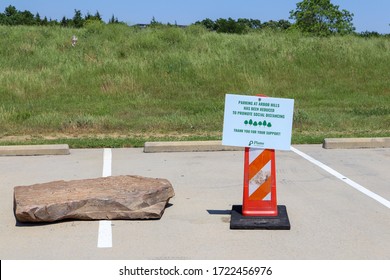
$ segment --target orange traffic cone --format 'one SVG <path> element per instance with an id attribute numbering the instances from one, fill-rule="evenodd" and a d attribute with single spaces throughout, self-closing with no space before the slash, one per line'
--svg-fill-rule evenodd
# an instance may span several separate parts
<path id="1" fill-rule="evenodd" d="M 259 229 L 282 230 L 290 230 L 290 224 L 285 205 L 277 205 L 276 188 L 275 151 L 270 149 L 256 149 L 246 147 L 244 159 L 244 176 L 243 205 L 233 205 L 231 213 L 230 229 Z"/>
<path id="2" fill-rule="evenodd" d="M 278 214 L 276 192 L 276 183 L 275 160 L 275 151 L 270 149 L 263 149 L 245 148 L 244 171 L 244 182 L 243 201 L 242 214 L 245 216 L 277 216 Z"/>

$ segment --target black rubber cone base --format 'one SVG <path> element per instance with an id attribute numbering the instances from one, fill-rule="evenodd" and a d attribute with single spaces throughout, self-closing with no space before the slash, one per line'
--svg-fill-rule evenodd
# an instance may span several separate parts
<path id="1" fill-rule="evenodd" d="M 231 213 L 230 229 L 236 229 L 259 230 L 290 230 L 290 224 L 287 212 L 286 206 L 282 205 L 277 205 L 278 211 L 278 215 L 274 217 L 264 216 L 242 216 L 242 205 L 233 205 Z"/>

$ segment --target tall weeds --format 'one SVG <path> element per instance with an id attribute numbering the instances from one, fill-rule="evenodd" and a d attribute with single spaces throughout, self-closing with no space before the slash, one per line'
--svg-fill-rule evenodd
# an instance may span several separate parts
<path id="1" fill-rule="evenodd" d="M 120 25 L 89 24 L 85 29 L 71 29 L 56 27 L 10 27 L 0 26 L 0 136 L 34 134 L 44 135 L 48 134 L 119 133 L 126 135 L 137 133 L 148 135 L 178 133 L 220 137 L 223 119 L 224 97 L 226 93 L 250 94 L 262 93 L 275 97 L 294 98 L 296 113 L 293 135 L 294 142 L 317 142 L 324 137 L 337 136 L 390 136 L 390 42 L 388 38 L 374 38 L 366 39 L 353 36 L 323 38 L 307 37 L 297 33 L 260 32 L 243 35 L 234 35 L 211 33 L 195 25 L 185 29 L 175 28 L 138 29 Z M 71 42 L 72 34 L 78 37 L 77 45 L 72 47 Z"/>

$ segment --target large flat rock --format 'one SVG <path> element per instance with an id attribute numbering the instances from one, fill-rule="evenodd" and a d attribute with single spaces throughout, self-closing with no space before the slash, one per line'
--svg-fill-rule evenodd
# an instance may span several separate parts
<path id="1" fill-rule="evenodd" d="M 165 179 L 159 179 L 136 176 L 113 176 L 103 178 L 67 181 L 57 181 L 27 186 L 18 186 L 14 188 L 14 207 L 16 219 L 20 222 L 52 222 L 67 219 L 92 220 L 115 219 L 160 219 L 170 198 L 174 197 L 174 191 L 170 182 Z"/>

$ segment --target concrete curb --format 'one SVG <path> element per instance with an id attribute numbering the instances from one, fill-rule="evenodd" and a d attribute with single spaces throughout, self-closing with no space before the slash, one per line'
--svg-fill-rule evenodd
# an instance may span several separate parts
<path id="1" fill-rule="evenodd" d="M 174 152 L 199 152 L 220 151 L 240 151 L 245 149 L 240 147 L 227 146 L 223 146 L 221 141 L 180 141 L 176 142 L 146 142 L 144 145 L 144 153 L 151 153 Z"/>
<path id="2" fill-rule="evenodd" d="M 390 137 L 387 137 L 383 138 L 328 138 L 324 139 L 323 146 L 323 148 L 328 149 L 350 149 L 373 148 L 390 148 Z"/>
<path id="3" fill-rule="evenodd" d="M 70 154 L 69 147 L 67 144 L 56 144 L 54 145 L 30 145 L 8 146 L 0 146 L 0 156 L 27 156 L 48 155 L 68 155 Z"/>

